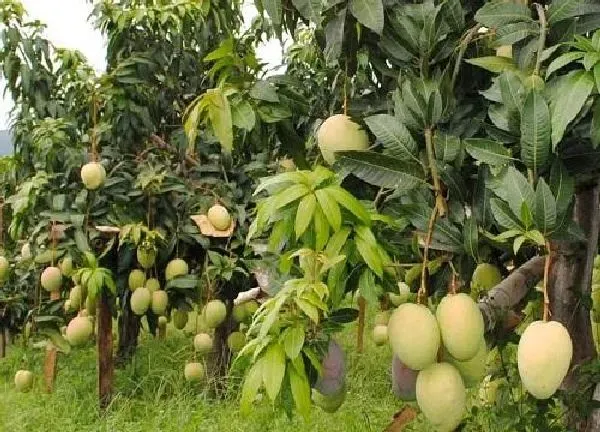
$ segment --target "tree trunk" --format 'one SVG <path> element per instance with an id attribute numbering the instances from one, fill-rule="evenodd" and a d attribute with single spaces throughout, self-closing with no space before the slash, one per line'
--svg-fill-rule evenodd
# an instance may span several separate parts
<path id="1" fill-rule="evenodd" d="M 56 376 L 58 351 L 56 347 L 49 341 L 45 351 L 44 372 L 44 377 L 46 389 L 46 393 L 52 393 Z"/>
<path id="2" fill-rule="evenodd" d="M 107 294 L 104 292 L 100 295 L 97 313 L 98 315 L 98 336 L 97 340 L 98 358 L 99 407 L 102 412 L 110 403 L 112 395 L 114 370 L 113 359 L 112 318 L 109 301 Z"/>
<path id="3" fill-rule="evenodd" d="M 364 347 L 364 334 L 365 330 L 366 310 L 366 300 L 363 296 L 359 296 L 358 300 L 359 312 L 358 318 L 357 337 L 357 352 L 362 354 Z"/>
<path id="4" fill-rule="evenodd" d="M 122 312 L 119 318 L 119 336 L 117 358 L 117 363 L 122 364 L 127 363 L 131 358 L 135 352 L 140 328 L 140 318 L 131 311 L 130 304 L 131 291 L 127 290 L 123 298 L 123 303 Z"/>
<path id="5" fill-rule="evenodd" d="M 553 244 L 552 263 L 549 291 L 551 308 L 551 319 L 562 322 L 568 330 L 573 341 L 573 351 L 572 370 L 577 366 L 586 361 L 594 358 L 596 354 L 591 327 L 589 310 L 581 299 L 590 298 L 593 262 L 597 253 L 600 218 L 600 205 L 599 196 L 600 188 L 597 183 L 578 191 L 575 198 L 574 219 L 584 231 L 587 240 L 585 244 L 570 242 Z M 595 415 L 590 416 L 589 421 L 576 418 L 576 413 L 572 413 L 569 419 L 570 425 L 580 431 L 600 431 L 600 424 L 595 425 L 590 424 Z M 574 376 L 572 371 L 564 381 L 563 387 L 569 390 L 577 391 Z"/>
<path id="6" fill-rule="evenodd" d="M 6 335 L 4 327 L 0 327 L 0 358 L 4 358 L 6 355 Z"/>

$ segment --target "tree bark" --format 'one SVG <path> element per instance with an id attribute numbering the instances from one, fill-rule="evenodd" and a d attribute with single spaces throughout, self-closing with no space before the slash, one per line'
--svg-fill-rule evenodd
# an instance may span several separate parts
<path id="1" fill-rule="evenodd" d="M 0 327 L 0 358 L 4 358 L 6 355 L 6 335 L 4 327 Z"/>
<path id="2" fill-rule="evenodd" d="M 98 316 L 98 336 L 97 340 L 98 358 L 99 407 L 101 411 L 108 407 L 112 397 L 114 367 L 113 360 L 112 318 L 109 301 L 106 292 L 102 292 L 99 299 L 97 312 Z"/>
<path id="3" fill-rule="evenodd" d="M 137 342 L 140 326 L 140 318 L 131 311 L 130 304 L 131 291 L 127 290 L 123 298 L 123 303 L 122 312 L 119 318 L 119 336 L 117 358 L 117 363 L 122 364 L 127 363 L 131 358 L 135 352 L 137 347 Z"/>
<path id="4" fill-rule="evenodd" d="M 362 354 L 364 347 L 364 334 L 365 330 L 366 308 L 366 300 L 363 296 L 359 296 L 358 300 L 359 312 L 358 318 L 357 337 L 357 352 Z"/>
<path id="5" fill-rule="evenodd" d="M 46 389 L 46 393 L 52 393 L 56 376 L 57 366 L 57 361 L 58 351 L 56 347 L 50 342 L 48 342 L 48 346 L 46 348 L 46 352 L 44 364 L 44 377 Z"/>
<path id="6" fill-rule="evenodd" d="M 574 242 L 564 243 L 556 243 L 552 246 L 560 253 L 553 255 L 553 263 L 549 286 L 549 290 L 552 319 L 563 323 L 568 330 L 573 341 L 573 356 L 571 372 L 564 381 L 563 387 L 569 390 L 576 391 L 576 380 L 572 372 L 576 366 L 595 357 L 596 353 L 592 333 L 589 311 L 582 299 L 590 297 L 593 263 L 598 250 L 598 238 L 600 226 L 600 187 L 597 182 L 577 191 L 575 199 L 574 218 L 584 232 L 587 242 L 583 244 Z M 600 423 L 593 424 L 593 419 L 599 416 L 592 414 L 589 419 L 577 419 L 574 412 L 570 417 L 569 421 L 570 425 L 580 431 L 600 431 Z"/>
<path id="7" fill-rule="evenodd" d="M 545 257 L 541 256 L 536 256 L 512 272 L 509 276 L 488 292 L 486 296 L 479 301 L 479 307 L 484 318 L 486 332 L 490 332 L 497 327 L 498 322 L 504 321 L 508 315 L 513 309 L 543 277 Z"/>

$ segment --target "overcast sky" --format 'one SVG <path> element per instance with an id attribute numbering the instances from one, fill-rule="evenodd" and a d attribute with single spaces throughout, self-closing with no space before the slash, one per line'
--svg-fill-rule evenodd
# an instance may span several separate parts
<path id="1" fill-rule="evenodd" d="M 32 19 L 38 19 L 47 24 L 47 36 L 55 46 L 81 50 L 98 72 L 105 69 L 105 45 L 102 37 L 87 20 L 92 8 L 85 0 L 21 0 Z M 266 62 L 272 65 L 277 65 L 281 63 L 281 47 L 275 39 L 268 44 L 259 48 L 258 55 Z M 8 127 L 8 113 L 12 106 L 9 96 L 0 99 L 0 130 Z M 253 6 L 247 5 L 244 8 L 244 15 L 248 21 L 255 13 Z M 4 89 L 4 83 L 1 83 L 1 88 Z"/>

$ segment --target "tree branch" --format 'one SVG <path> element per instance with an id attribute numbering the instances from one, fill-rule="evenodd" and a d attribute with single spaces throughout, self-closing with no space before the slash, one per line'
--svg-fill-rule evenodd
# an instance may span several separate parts
<path id="1" fill-rule="evenodd" d="M 545 256 L 536 256 L 511 273 L 507 278 L 490 290 L 486 296 L 479 301 L 479 307 L 484 318 L 486 332 L 493 330 L 496 326 L 498 322 L 502 320 L 512 308 L 518 304 L 539 281 L 543 278 L 545 260 Z"/>

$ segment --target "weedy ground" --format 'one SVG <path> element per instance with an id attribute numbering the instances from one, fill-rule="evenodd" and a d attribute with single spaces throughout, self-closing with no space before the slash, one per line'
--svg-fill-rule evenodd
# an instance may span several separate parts
<path id="1" fill-rule="evenodd" d="M 0 431 L 12 432 L 59 431 L 93 431 L 236 432 L 336 431 L 351 432 L 383 431 L 402 404 L 392 396 L 390 374 L 391 351 L 388 346 L 376 347 L 370 338 L 372 325 L 367 325 L 365 333 L 365 350 L 363 354 L 356 354 L 356 324 L 348 326 L 338 339 L 346 349 L 348 376 L 348 394 L 345 402 L 338 412 L 328 415 L 315 406 L 308 421 L 296 416 L 291 421 L 281 412 L 274 411 L 267 399 L 259 402 L 249 416 L 241 416 L 236 391 L 221 400 L 214 399 L 206 385 L 189 385 L 183 379 L 183 365 L 192 355 L 192 337 L 169 327 L 166 340 L 155 340 L 148 336 L 143 336 L 131 365 L 116 371 L 114 399 L 107 411 L 100 417 L 97 407 L 97 359 L 94 345 L 72 350 L 69 355 L 60 354 L 54 393 L 46 394 L 43 390 L 42 366 L 44 353 L 42 349 L 11 347 L 7 358 L 0 360 Z M 13 379 L 15 371 L 25 365 L 33 371 L 36 377 L 34 389 L 26 394 L 17 393 L 14 388 Z"/>

